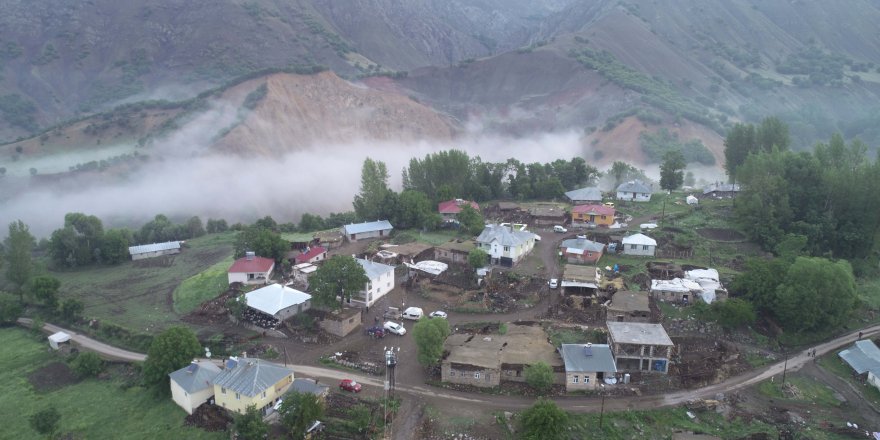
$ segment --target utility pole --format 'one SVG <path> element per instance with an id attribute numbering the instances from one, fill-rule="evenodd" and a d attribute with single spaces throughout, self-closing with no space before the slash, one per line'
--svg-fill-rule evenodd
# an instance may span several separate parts
<path id="1" fill-rule="evenodd" d="M 604 411 L 605 394 L 604 392 L 605 388 L 604 384 L 600 384 L 601 406 L 600 412 L 599 427 L 601 431 L 603 425 Z"/>
<path id="2" fill-rule="evenodd" d="M 784 385 L 785 384 L 787 367 L 788 354 L 786 350 L 785 355 L 784 367 L 782 377 L 782 385 Z"/>

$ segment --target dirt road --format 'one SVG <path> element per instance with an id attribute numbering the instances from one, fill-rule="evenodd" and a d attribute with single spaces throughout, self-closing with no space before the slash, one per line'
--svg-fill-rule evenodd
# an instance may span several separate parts
<path id="1" fill-rule="evenodd" d="M 104 359 L 113 361 L 136 362 L 145 362 L 147 355 L 129 351 L 96 341 L 88 337 L 52 324 L 47 323 L 43 326 L 43 330 L 49 334 L 53 334 L 57 332 L 62 331 L 70 335 L 72 341 L 77 344 L 80 348 L 97 353 Z M 28 318 L 18 318 L 18 323 L 29 328 L 32 324 L 32 320 Z"/>

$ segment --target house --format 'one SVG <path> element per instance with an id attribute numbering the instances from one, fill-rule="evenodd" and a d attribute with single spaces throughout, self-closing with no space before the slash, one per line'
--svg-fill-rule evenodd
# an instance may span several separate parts
<path id="1" fill-rule="evenodd" d="M 599 260 L 603 253 L 605 245 L 597 242 L 581 238 L 563 240 L 560 244 L 560 252 L 566 259 L 568 263 L 581 264 L 594 264 Z"/>
<path id="2" fill-rule="evenodd" d="M 497 206 L 501 212 L 509 213 L 521 210 L 519 204 L 512 202 L 499 202 Z"/>
<path id="3" fill-rule="evenodd" d="M 607 325 L 608 329 L 608 341 L 617 364 L 618 370 L 622 372 L 634 371 L 668 373 L 669 363 L 674 345 L 672 341 L 661 324 L 622 322 L 608 321 Z"/>
<path id="4" fill-rule="evenodd" d="M 565 195 L 574 205 L 586 204 L 601 203 L 603 199 L 601 190 L 596 187 L 585 187 L 566 192 Z"/>
<path id="5" fill-rule="evenodd" d="M 233 358 L 226 361 L 225 367 L 212 381 L 216 405 L 235 413 L 244 414 L 247 408 L 253 405 L 265 415 L 288 390 L 292 385 L 294 378 L 294 371 L 286 367 L 259 359 L 251 358 Z"/>
<path id="6" fill-rule="evenodd" d="M 633 180 L 620 184 L 617 188 L 616 198 L 619 200 L 638 202 L 647 202 L 651 200 L 652 188 L 640 180 Z"/>
<path id="7" fill-rule="evenodd" d="M 489 255 L 491 264 L 497 264 L 506 267 L 512 267 L 525 257 L 534 248 L 535 242 L 535 234 L 525 231 L 517 231 L 505 226 L 491 224 L 486 226 L 476 240 L 477 246 L 485 251 Z"/>
<path id="8" fill-rule="evenodd" d="M 682 304 L 691 304 L 702 292 L 702 287 L 696 282 L 691 280 L 679 278 L 675 278 L 668 280 L 652 279 L 650 292 L 653 298 L 658 301 Z"/>
<path id="9" fill-rule="evenodd" d="M 441 363 L 441 378 L 442 382 L 463 384 L 481 387 L 497 387 L 503 381 L 525 382 L 524 367 L 542 361 L 551 366 L 555 373 L 555 383 L 561 381 L 564 376 L 564 364 L 557 350 L 550 344 L 547 335 L 540 326 L 532 326 L 509 324 L 507 332 L 503 335 L 494 334 L 490 335 L 458 333 L 448 337 L 444 347 L 447 354 Z"/>
<path id="10" fill-rule="evenodd" d="M 565 210 L 554 204 L 540 204 L 530 208 L 528 213 L 532 216 L 532 221 L 531 223 L 537 226 L 543 226 L 564 225 L 566 218 L 565 219 L 566 214 Z"/>
<path id="11" fill-rule="evenodd" d="M 566 265 L 560 281 L 561 293 L 565 295 L 569 295 L 573 294 L 578 295 L 591 296 L 597 293 L 599 284 L 601 280 L 601 274 L 596 266 L 571 265 Z"/>
<path id="12" fill-rule="evenodd" d="M 396 265 L 406 262 L 415 262 L 433 258 L 433 246 L 430 244 L 417 241 L 399 245 L 387 244 L 380 246 L 381 250 L 377 255 L 385 262 Z"/>
<path id="13" fill-rule="evenodd" d="M 180 241 L 170 241 L 163 243 L 156 243 L 144 245 L 132 246 L 128 248 L 130 254 L 133 261 L 151 258 L 166 255 L 171 255 L 180 253 L 181 250 Z"/>
<path id="14" fill-rule="evenodd" d="M 345 235 L 340 229 L 333 229 L 331 230 L 321 231 L 314 233 L 315 240 L 317 244 L 329 250 L 339 247 L 343 244 Z"/>
<path id="15" fill-rule="evenodd" d="M 316 379 L 296 378 L 287 393 L 296 392 L 302 394 L 314 394 L 320 401 L 324 401 L 329 393 L 329 385 L 320 384 Z"/>
<path id="16" fill-rule="evenodd" d="M 295 257 L 295 264 L 308 263 L 314 263 L 322 261 L 327 259 L 327 249 L 322 246 L 316 246 L 312 247 L 306 247 L 303 252 Z"/>
<path id="17" fill-rule="evenodd" d="M 874 342 L 870 340 L 858 340 L 849 348 L 838 353 L 838 356 L 845 362 L 860 376 L 864 376 L 869 384 L 880 390 L 880 350 Z"/>
<path id="18" fill-rule="evenodd" d="M 216 376 L 220 374 L 221 370 L 218 366 L 208 361 L 204 362 L 194 361 L 189 365 L 169 374 L 172 399 L 176 404 L 185 410 L 188 414 L 192 415 L 196 408 L 206 402 L 214 396 L 214 390 L 213 381 Z"/>
<path id="19" fill-rule="evenodd" d="M 444 222 L 457 221 L 457 216 L 461 211 L 463 206 L 468 205 L 478 212 L 480 211 L 480 207 L 476 202 L 463 200 L 464 199 L 454 199 L 445 201 L 438 204 L 438 210 Z"/>
<path id="20" fill-rule="evenodd" d="M 614 377 L 617 371 L 616 364 L 609 345 L 605 344 L 561 344 L 560 351 L 565 367 L 565 385 L 568 392 L 574 391 L 595 390 L 607 378 Z"/>
<path id="21" fill-rule="evenodd" d="M 228 270 L 228 279 L 229 285 L 236 282 L 248 285 L 260 284 L 264 284 L 268 283 L 274 270 L 275 262 L 272 258 L 258 257 L 252 252 L 246 252 L 246 256 L 242 258 L 237 259 Z"/>
<path id="22" fill-rule="evenodd" d="M 649 256 L 654 256 L 657 244 L 657 241 L 641 233 L 637 233 L 623 238 L 622 241 L 623 248 L 622 250 L 624 255 Z"/>
<path id="23" fill-rule="evenodd" d="M 280 321 L 283 321 L 303 312 L 311 307 L 311 295 L 289 287 L 278 284 L 272 284 L 245 294 L 246 302 L 248 307 L 267 315 L 271 316 Z"/>
<path id="24" fill-rule="evenodd" d="M 434 259 L 437 260 L 460 264 L 468 264 L 468 256 L 471 250 L 475 249 L 475 243 L 470 240 L 450 240 L 450 241 L 434 248 Z"/>
<path id="25" fill-rule="evenodd" d="M 352 296 L 351 301 L 365 307 L 369 307 L 393 289 L 395 285 L 394 266 L 384 264 L 364 259 L 355 260 L 362 266 L 369 280 L 366 284 L 363 290 Z"/>
<path id="26" fill-rule="evenodd" d="M 388 237 L 393 229 L 393 227 L 388 220 L 382 220 L 380 221 L 368 222 L 355 224 L 351 224 L 343 226 L 342 231 L 347 240 L 353 242 L 366 239 Z"/>
<path id="27" fill-rule="evenodd" d="M 702 198 L 734 198 L 741 190 L 740 184 L 735 184 L 716 182 L 709 185 L 703 189 Z"/>
<path id="28" fill-rule="evenodd" d="M 618 322 L 651 322 L 651 316 L 649 292 L 619 291 L 613 294 L 611 302 L 606 309 L 606 320 Z"/>
<path id="29" fill-rule="evenodd" d="M 592 204 L 593 205 L 579 205 L 572 208 L 572 226 L 579 227 L 610 227 L 615 221 L 614 217 L 616 212 L 614 208 L 609 206 Z"/>

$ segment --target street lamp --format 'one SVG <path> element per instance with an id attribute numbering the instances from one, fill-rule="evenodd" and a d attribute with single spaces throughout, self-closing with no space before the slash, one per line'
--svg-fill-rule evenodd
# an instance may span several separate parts
<path id="1" fill-rule="evenodd" d="M 600 384 L 601 405 L 600 412 L 599 428 L 602 429 L 603 424 L 604 412 L 604 408 L 605 394 L 604 392 L 605 386 L 604 384 Z"/>

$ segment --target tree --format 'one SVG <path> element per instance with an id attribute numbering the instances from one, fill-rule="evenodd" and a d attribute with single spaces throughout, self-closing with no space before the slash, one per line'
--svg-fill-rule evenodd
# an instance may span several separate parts
<path id="1" fill-rule="evenodd" d="M 388 218 L 387 212 L 382 212 L 382 204 L 390 190 L 387 183 L 389 175 L 385 163 L 380 161 L 375 161 L 368 157 L 364 162 L 362 168 L 360 192 L 354 197 L 353 206 L 358 217 L 362 220 L 377 220 L 381 218 Z"/>
<path id="2" fill-rule="evenodd" d="M 0 292 L 0 324 L 10 324 L 15 323 L 17 319 L 21 316 L 22 310 L 22 306 L 20 302 L 10 295 Z"/>
<path id="3" fill-rule="evenodd" d="M 733 329 L 753 324 L 756 320 L 756 314 L 754 308 L 750 302 L 740 298 L 732 298 L 725 301 L 717 301 L 712 303 L 710 310 L 712 318 L 722 327 L 726 329 Z"/>
<path id="4" fill-rule="evenodd" d="M 394 216 L 394 225 L 400 229 L 419 228 L 427 228 L 431 225 L 434 212 L 431 202 L 425 194 L 416 190 L 404 190 L 398 197 L 397 209 Z"/>
<path id="5" fill-rule="evenodd" d="M 273 259 L 279 263 L 284 257 L 289 249 L 289 243 L 282 238 L 279 234 L 269 229 L 258 226 L 252 226 L 246 228 L 237 235 L 234 245 L 234 254 L 235 258 L 239 258 L 244 257 L 246 252 L 251 251 L 255 252 L 259 256 Z"/>
<path id="6" fill-rule="evenodd" d="M 736 180 L 736 169 L 743 164 L 750 153 L 754 151 L 755 146 L 757 142 L 755 128 L 752 124 L 738 124 L 733 126 L 725 138 L 724 142 L 725 168 L 731 180 Z"/>
<path id="7" fill-rule="evenodd" d="M 554 380 L 554 376 L 553 369 L 547 363 L 540 361 L 530 365 L 526 366 L 524 370 L 524 376 L 527 383 L 540 392 L 545 392 L 549 391 L 553 384 Z"/>
<path id="8" fill-rule="evenodd" d="M 687 164 L 683 155 L 679 150 L 673 150 L 664 154 L 663 161 L 660 166 L 660 184 L 661 188 L 671 191 L 681 187 L 684 180 L 684 170 Z"/>
<path id="9" fill-rule="evenodd" d="M 58 293 L 61 283 L 57 278 L 50 276 L 38 276 L 33 279 L 30 284 L 31 291 L 35 298 L 40 301 L 51 310 L 54 311 L 58 305 Z"/>
<path id="10" fill-rule="evenodd" d="M 60 310 L 61 319 L 68 323 L 73 323 L 79 320 L 84 310 L 84 305 L 81 301 L 74 299 L 66 299 L 61 303 Z"/>
<path id="11" fill-rule="evenodd" d="M 241 295 L 237 297 L 229 298 L 226 302 L 226 306 L 229 313 L 237 319 L 242 319 L 245 311 L 247 307 L 246 298 L 244 295 Z"/>
<path id="12" fill-rule="evenodd" d="M 306 431 L 314 421 L 319 420 L 324 416 L 324 407 L 316 395 L 312 393 L 301 393 L 293 391 L 286 394 L 279 410 L 282 425 L 288 430 L 288 435 L 294 439 L 303 439 Z"/>
<path id="13" fill-rule="evenodd" d="M 313 292 L 313 298 L 316 304 L 336 309 L 341 309 L 346 301 L 350 301 L 351 297 L 364 289 L 369 280 L 364 269 L 353 257 L 341 255 L 335 255 L 321 265 L 309 282 Z"/>
<path id="14" fill-rule="evenodd" d="M 200 237 L 206 234 L 206 232 L 201 219 L 197 216 L 193 216 L 187 221 L 186 226 L 187 233 L 190 238 Z"/>
<path id="15" fill-rule="evenodd" d="M 31 415 L 29 419 L 30 426 L 36 431 L 41 434 L 51 438 L 60 427 L 61 414 L 53 405 L 46 408 Z"/>
<path id="16" fill-rule="evenodd" d="M 4 243 L 6 268 L 6 276 L 9 281 L 15 285 L 21 303 L 24 303 L 24 286 L 31 279 L 33 268 L 32 256 L 31 254 L 35 244 L 35 238 L 30 234 L 28 226 L 19 219 L 9 225 L 9 233 Z"/>
<path id="17" fill-rule="evenodd" d="M 224 232 L 228 230 L 228 226 L 226 220 L 222 219 L 208 219 L 206 226 L 206 233 L 220 233 Z"/>
<path id="18" fill-rule="evenodd" d="M 418 349 L 418 361 L 424 366 L 431 366 L 438 363 L 443 352 L 443 345 L 450 332 L 449 322 L 446 319 L 422 317 L 413 327 L 413 337 Z"/>
<path id="19" fill-rule="evenodd" d="M 756 130 L 756 137 L 757 147 L 766 152 L 776 149 L 783 150 L 788 150 L 791 142 L 788 126 L 776 117 L 768 117 L 763 120 L 761 124 Z"/>
<path id="20" fill-rule="evenodd" d="M 254 226 L 266 229 L 277 232 L 278 228 L 278 224 L 270 215 L 265 217 L 257 220 L 254 224 Z"/>
<path id="21" fill-rule="evenodd" d="M 304 213 L 301 218 L 300 222 L 298 226 L 299 230 L 306 232 L 320 231 L 326 229 L 325 225 L 324 220 L 320 215 L 315 215 L 308 213 Z"/>
<path id="22" fill-rule="evenodd" d="M 633 166 L 621 161 L 615 161 L 612 165 L 609 174 L 613 177 L 614 181 L 614 188 L 617 188 L 624 180 L 627 176 L 634 168 Z"/>
<path id="23" fill-rule="evenodd" d="M 489 256 L 484 250 L 477 248 L 470 250 L 468 257 L 468 263 L 475 269 L 481 268 L 487 265 L 489 260 Z"/>
<path id="24" fill-rule="evenodd" d="M 71 362 L 71 367 L 78 376 L 83 378 L 88 377 L 95 377 L 103 371 L 104 364 L 102 359 L 96 354 L 92 352 L 80 352 Z"/>
<path id="25" fill-rule="evenodd" d="M 553 440 L 566 438 L 568 426 L 569 417 L 567 413 L 561 409 L 552 401 L 540 398 L 533 406 L 522 412 L 519 416 L 520 431 L 523 439 L 532 440 Z"/>
<path id="26" fill-rule="evenodd" d="M 154 385 L 163 393 L 168 393 L 168 374 L 185 366 L 202 353 L 202 349 L 196 336 L 189 328 L 174 326 L 164 331 L 153 339 L 144 366 L 144 379 L 147 384 Z"/>
<path id="27" fill-rule="evenodd" d="M 823 258 L 798 257 L 788 269 L 782 283 L 777 287 L 775 312 L 784 328 L 791 331 L 821 331 L 838 327 L 844 324 L 856 303 L 856 286 L 851 267 L 845 260 L 833 262 Z"/>
<path id="28" fill-rule="evenodd" d="M 238 438 L 245 440 L 262 440 L 268 436 L 269 431 L 269 427 L 264 421 L 261 412 L 257 409 L 255 405 L 249 405 L 244 414 L 239 414 L 234 417 L 233 426 L 234 432 L 238 434 Z"/>
<path id="29" fill-rule="evenodd" d="M 118 264 L 128 260 L 129 256 L 128 249 L 133 241 L 133 235 L 131 231 L 127 229 L 110 229 L 104 235 L 101 246 L 101 253 L 104 263 L 109 264 Z"/>
<path id="30" fill-rule="evenodd" d="M 372 424 L 374 416 L 371 408 L 364 404 L 358 404 L 350 408 L 347 415 L 355 429 L 361 433 L 366 432 Z"/>
<path id="31" fill-rule="evenodd" d="M 462 227 L 471 235 L 478 235 L 485 228 L 485 223 L 482 215 L 478 211 L 468 204 L 464 204 L 461 208 L 460 212 L 456 216 Z"/>

